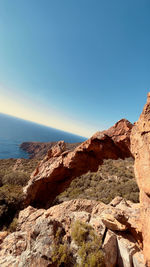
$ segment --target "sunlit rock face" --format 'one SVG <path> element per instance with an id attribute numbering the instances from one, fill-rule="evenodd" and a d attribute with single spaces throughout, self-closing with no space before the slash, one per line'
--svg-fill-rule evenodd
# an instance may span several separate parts
<path id="1" fill-rule="evenodd" d="M 139 119 L 135 124 L 133 127 L 131 135 L 131 151 L 133 154 L 135 158 L 135 174 L 140 190 L 140 196 L 141 214 L 141 218 L 143 238 L 143 248 L 146 261 L 148 266 L 150 266 L 150 93 L 148 93 L 147 102 Z"/>
<path id="2" fill-rule="evenodd" d="M 30 204 L 36 207 L 47 207 L 50 205 L 57 195 L 61 193 L 70 184 L 73 179 L 89 171 L 97 171 L 99 165 L 102 164 L 104 159 L 116 159 L 121 158 L 123 159 L 131 156 L 130 147 L 130 137 L 132 126 L 130 122 L 125 119 L 123 119 L 118 122 L 112 127 L 105 131 L 96 133 L 88 140 L 84 142 L 72 151 L 66 151 L 65 147 L 65 143 L 61 141 L 54 146 L 50 150 L 47 155 L 34 172 L 31 177 L 28 184 L 24 189 L 25 199 L 25 204 L 26 206 Z"/>
<path id="3" fill-rule="evenodd" d="M 67 246 L 72 255 L 72 262 L 68 265 L 61 265 L 71 267 L 77 265 L 79 258 L 78 250 L 80 247 L 75 242 L 72 235 L 72 227 L 75 222 L 79 221 L 87 225 L 93 229 L 96 235 L 100 237 L 102 241 L 102 247 L 104 255 L 105 267 L 125 266 L 130 267 L 146 267 L 143 261 L 143 255 L 139 245 L 141 241 L 139 233 L 141 232 L 138 224 L 140 208 L 139 205 L 125 200 L 121 198 L 117 198 L 108 205 L 93 200 L 81 199 L 67 201 L 59 205 L 54 206 L 46 210 L 44 209 L 37 209 L 30 206 L 20 212 L 18 219 L 17 231 L 13 233 L 9 234 L 6 232 L 0 232 L 0 266 L 9 267 L 31 267 L 42 266 L 40 267 L 57 266 L 61 266 L 53 262 L 53 252 L 56 248 L 57 240 L 55 239 L 59 238 L 59 244 L 67 244 Z"/>

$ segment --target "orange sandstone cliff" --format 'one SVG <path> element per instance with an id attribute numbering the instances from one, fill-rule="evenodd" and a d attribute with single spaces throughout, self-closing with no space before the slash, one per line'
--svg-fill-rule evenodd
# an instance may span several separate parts
<path id="1" fill-rule="evenodd" d="M 140 198 L 141 214 L 141 218 L 143 238 L 143 249 L 145 258 L 148 266 L 150 266 L 150 93 L 148 93 L 148 95 L 147 102 L 139 119 L 135 124 L 132 130 L 131 137 L 131 151 L 133 154 L 135 158 L 135 174 L 140 191 Z"/>

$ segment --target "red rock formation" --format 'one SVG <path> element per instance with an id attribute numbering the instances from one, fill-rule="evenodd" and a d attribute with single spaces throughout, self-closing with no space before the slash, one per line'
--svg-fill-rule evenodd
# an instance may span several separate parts
<path id="1" fill-rule="evenodd" d="M 39 207 L 48 206 L 55 198 L 59 194 L 67 187 L 74 178 L 89 171 L 97 171 L 98 167 L 102 163 L 104 159 L 115 159 L 129 157 L 131 156 L 130 149 L 130 136 L 132 125 L 129 121 L 123 119 L 118 122 L 112 127 L 106 131 L 101 132 L 97 132 L 94 136 L 80 145 L 73 151 L 67 151 L 63 152 L 65 149 L 64 144 L 65 143 L 61 142 L 51 149 L 48 154 L 40 164 L 32 175 L 30 180 L 28 184 L 24 189 L 25 197 L 25 203 L 26 205 L 30 204 Z"/>
<path id="2" fill-rule="evenodd" d="M 135 158 L 135 173 L 138 185 L 139 185 L 140 191 L 141 216 L 142 227 L 143 237 L 143 246 L 145 258 L 147 262 L 147 265 L 150 266 L 150 94 L 149 92 L 147 102 L 139 119 L 135 124 L 132 130 L 131 139 L 131 150 Z"/>

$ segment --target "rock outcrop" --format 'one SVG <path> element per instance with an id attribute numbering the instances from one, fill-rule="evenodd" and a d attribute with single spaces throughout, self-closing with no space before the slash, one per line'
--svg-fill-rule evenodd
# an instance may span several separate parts
<path id="1" fill-rule="evenodd" d="M 132 130 L 131 139 L 131 150 L 135 158 L 135 174 L 140 191 L 141 216 L 142 229 L 143 237 L 143 248 L 146 261 L 148 266 L 150 266 L 150 92 L 148 95 L 147 102 L 139 119 L 135 124 Z"/>
<path id="2" fill-rule="evenodd" d="M 39 165 L 31 177 L 28 184 L 24 189 L 25 197 L 25 205 L 32 205 L 36 207 L 48 207 L 58 194 L 60 194 L 70 183 L 73 179 L 89 171 L 97 171 L 98 167 L 102 163 L 104 159 L 116 159 L 120 158 L 131 157 L 130 146 L 130 136 L 132 125 L 129 121 L 123 119 L 118 122 L 112 127 L 106 131 L 101 132 L 97 132 L 94 136 L 80 145 L 72 151 L 66 151 L 65 145 L 63 141 L 58 142 L 56 146 L 52 147 L 49 151 L 47 155 L 44 159 Z"/>
<path id="3" fill-rule="evenodd" d="M 72 229 L 72 225 L 76 220 L 88 224 L 102 239 L 102 246 L 104 253 L 104 258 L 106 267 L 124 266 L 129 267 L 144 267 L 142 250 L 140 249 L 141 235 L 140 225 L 138 225 L 139 215 L 139 204 L 134 204 L 129 201 L 126 201 L 120 198 L 120 201 L 115 201 L 116 205 L 112 204 L 106 205 L 102 203 L 90 200 L 85 200 L 81 199 L 68 201 L 56 206 L 51 207 L 47 210 L 41 209 L 36 209 L 30 206 L 28 207 L 19 214 L 17 231 L 8 235 L 5 233 L 0 235 L 3 236 L 3 241 L 0 245 L 0 266 L 7 267 L 9 266 L 14 267 L 18 266 L 23 267 L 40 266 L 44 267 L 53 266 L 60 266 L 52 263 L 52 258 L 53 250 L 57 248 L 54 247 L 57 237 L 62 245 L 66 243 L 68 248 L 72 253 L 74 263 L 80 260 L 78 253 L 78 246 L 75 244 L 71 234 Z M 69 267 L 74 266 L 75 265 L 70 263 Z M 133 232 L 137 232 L 134 236 Z M 57 234 L 59 230 L 59 235 Z"/>
<path id="4" fill-rule="evenodd" d="M 43 159 L 44 157 L 47 153 L 53 146 L 58 145 L 56 144 L 60 141 L 56 142 L 23 142 L 20 146 L 20 148 L 28 153 L 30 159 L 34 158 L 39 159 Z M 72 150 L 74 149 L 82 143 L 66 143 L 65 142 L 66 150 Z"/>

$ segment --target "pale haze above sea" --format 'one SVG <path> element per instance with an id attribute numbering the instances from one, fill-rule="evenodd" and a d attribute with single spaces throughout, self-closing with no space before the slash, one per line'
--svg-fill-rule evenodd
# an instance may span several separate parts
<path id="1" fill-rule="evenodd" d="M 0 113 L 0 159 L 13 158 L 27 158 L 30 156 L 26 152 L 22 150 L 19 146 L 22 142 L 49 142 L 63 140 L 66 142 L 73 143 L 78 142 L 82 142 L 86 140 L 86 138 L 76 135 L 45 126 L 24 120 L 10 116 Z"/>

